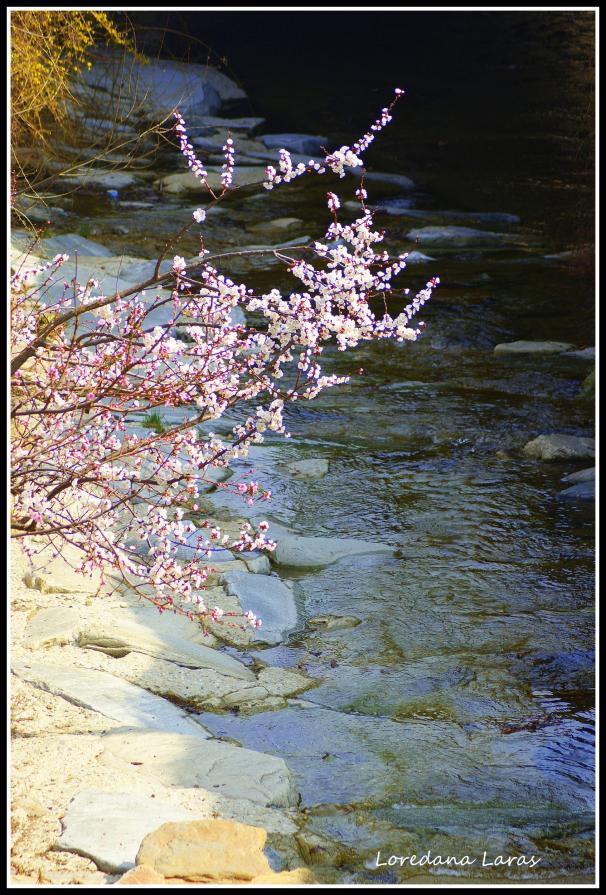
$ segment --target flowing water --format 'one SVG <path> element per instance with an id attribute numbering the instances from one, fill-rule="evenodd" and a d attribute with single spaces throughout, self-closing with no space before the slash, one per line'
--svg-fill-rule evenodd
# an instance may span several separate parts
<path id="1" fill-rule="evenodd" d="M 300 616 L 298 627 L 281 646 L 255 650 L 257 660 L 307 672 L 318 684 L 285 710 L 247 716 L 204 713 L 203 721 L 214 734 L 284 757 L 296 777 L 307 831 L 329 840 L 314 852 L 318 877 L 333 882 L 589 880 L 593 865 L 593 504 L 559 500 L 562 476 L 590 463 L 543 463 L 523 457 L 521 447 L 539 433 L 593 434 L 593 405 L 577 396 L 588 363 L 565 356 L 494 356 L 494 344 L 515 339 L 558 339 L 583 347 L 594 344 L 590 254 L 579 249 L 591 243 L 592 214 L 585 110 L 590 103 L 591 29 L 582 17 L 562 18 L 564 35 L 540 42 L 535 28 L 525 35 L 521 63 L 496 59 L 490 83 L 474 92 L 469 68 L 438 95 L 430 75 L 422 100 L 412 100 L 410 122 L 403 102 L 374 168 L 406 173 L 421 184 L 412 194 L 370 184 L 371 197 L 410 199 L 415 216 L 380 214 L 391 251 L 411 250 L 408 230 L 426 223 L 462 224 L 507 233 L 512 246 L 501 249 L 421 248 L 436 260 L 409 268 L 401 280 L 416 291 L 431 275 L 443 282 L 424 312 L 425 334 L 418 343 L 364 345 L 352 358 L 329 349 L 325 366 L 340 373 L 365 368 L 351 383 L 289 413 L 290 442 L 271 440 L 253 456 L 255 475 L 274 492 L 268 516 L 304 533 L 363 538 L 392 544 L 397 554 L 349 559 L 321 571 L 293 574 Z M 234 203 L 232 214 L 208 218 L 207 238 L 214 251 L 255 241 L 244 225 L 289 214 L 305 221 L 300 231 L 316 237 L 326 183 L 309 190 L 299 188 Z M 143 210 L 94 205 L 94 222 L 111 247 L 132 255 L 153 254 L 196 199 L 188 196 Z M 278 83 L 262 110 L 284 129 L 329 131 L 329 90 L 306 100 L 295 128 L 284 111 Z M 377 856 L 424 854 L 473 859 L 464 867 L 377 866 Z M 320 481 L 297 481 L 280 471 L 280 462 L 307 457 L 328 457 L 330 473 Z M 289 284 L 279 268 L 234 264 L 232 271 L 257 287 Z M 517 213 L 521 224 L 457 221 L 443 211 Z M 322 614 L 356 616 L 360 625 L 327 631 L 308 625 L 308 618 Z M 540 857 L 538 868 L 498 866 L 496 855 Z M 356 116 L 350 103 L 348 140 L 366 124 L 365 111 Z M 557 78 L 558 41 L 571 49 Z M 519 38 L 518 20 L 511 18 L 508 48 Z M 129 228 L 128 236 L 110 236 L 117 219 Z M 346 200 L 356 187 L 349 178 L 338 185 Z M 276 844 L 276 866 L 286 857 Z M 513 115 L 524 95 L 523 115 Z M 570 256 L 545 258 L 566 249 Z"/>

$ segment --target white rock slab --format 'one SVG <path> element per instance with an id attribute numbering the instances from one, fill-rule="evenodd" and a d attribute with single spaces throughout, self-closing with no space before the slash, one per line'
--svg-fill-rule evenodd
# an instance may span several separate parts
<path id="1" fill-rule="evenodd" d="M 297 623 L 297 611 L 293 593 L 280 579 L 274 576 L 244 572 L 228 572 L 222 578 L 222 582 L 230 594 L 236 596 L 245 612 L 251 611 L 262 620 L 262 627 L 256 631 L 255 640 L 273 644 L 281 642 L 288 631 L 293 629 Z"/>
<path id="2" fill-rule="evenodd" d="M 114 253 L 110 250 L 100 243 L 81 236 L 76 233 L 66 233 L 58 236 L 44 238 L 37 244 L 36 249 L 37 253 L 47 257 L 51 258 L 60 253 L 66 253 L 69 255 L 76 253 L 81 256 L 107 258 L 112 257 Z"/>
<path id="3" fill-rule="evenodd" d="M 194 621 L 167 613 L 161 615 L 152 609 L 141 610 L 119 609 L 104 612 L 92 607 L 80 607 L 76 609 L 53 607 L 39 611 L 29 622 L 24 633 L 24 643 L 31 649 L 39 649 L 50 646 L 76 642 L 82 647 L 97 648 L 110 654 L 139 652 L 192 668 L 205 668 L 241 680 L 255 680 L 253 672 L 236 659 L 201 642 L 204 636 Z"/>
<path id="4" fill-rule="evenodd" d="M 135 866 L 136 855 L 143 838 L 165 823 L 194 820 L 197 816 L 182 808 L 160 802 L 151 797 L 131 793 L 107 792 L 95 790 L 83 790 L 75 796 L 62 820 L 63 831 L 56 844 L 57 849 L 68 851 L 91 858 L 100 869 L 108 873 L 122 873 Z"/>
<path id="5" fill-rule="evenodd" d="M 382 544 L 359 540 L 322 537 L 308 537 L 299 535 L 276 523 L 271 522 L 267 537 L 277 542 L 276 548 L 270 555 L 271 561 L 277 565 L 304 568 L 321 568 L 332 564 L 345 557 L 373 554 L 393 554 L 395 548 Z"/>
<path id="6" fill-rule="evenodd" d="M 494 354 L 557 354 L 569 351 L 573 346 L 569 343 L 553 341 L 533 341 L 520 340 L 512 342 L 497 344 L 494 349 Z"/>
<path id="7" fill-rule="evenodd" d="M 188 734 L 204 738 L 208 737 L 207 731 L 190 716 L 166 700 L 111 674 L 69 665 L 64 666 L 45 664 L 41 662 L 19 661 L 13 663 L 12 670 L 17 676 L 29 682 L 36 687 L 59 696 L 74 704 L 100 713 L 129 727 L 139 727 Z"/>
<path id="8" fill-rule="evenodd" d="M 542 434 L 527 443 L 523 449 L 523 453 L 529 457 L 546 461 L 553 461 L 577 459 L 593 459 L 595 455 L 595 442 L 594 438 L 555 434 Z"/>
<path id="9" fill-rule="evenodd" d="M 141 762 L 141 773 L 159 778 L 164 785 L 183 787 L 200 787 L 223 797 L 244 799 L 263 806 L 286 807 L 296 805 L 298 797 L 289 769 L 282 758 L 219 741 L 180 734 L 136 730 L 116 732 L 103 736 L 104 752 L 100 759 L 105 763 L 111 763 L 112 759 Z"/>

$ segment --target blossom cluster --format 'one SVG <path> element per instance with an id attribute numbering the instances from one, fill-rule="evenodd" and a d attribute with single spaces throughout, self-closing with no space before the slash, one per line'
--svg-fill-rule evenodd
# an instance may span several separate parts
<path id="1" fill-rule="evenodd" d="M 122 295 L 101 295 L 95 280 L 67 285 L 53 301 L 44 296 L 47 280 L 35 287 L 28 285 L 42 270 L 19 271 L 12 283 L 12 530 L 32 557 L 45 548 L 59 556 L 68 543 L 80 550 L 82 574 L 100 572 L 105 582 L 118 578 L 158 606 L 221 620 L 221 607 L 207 607 L 204 594 L 214 551 L 273 550 L 266 523 L 241 525 L 238 535 L 227 535 L 200 515 L 200 496 L 231 463 L 243 457 L 271 431 L 289 437 L 285 412 L 290 403 L 314 398 L 324 390 L 348 381 L 349 377 L 326 374 L 322 366 L 323 349 L 332 341 L 343 351 L 377 339 L 415 340 L 421 329 L 410 324 L 439 282 L 435 277 L 396 315 L 376 314 L 375 303 L 386 309 L 386 295 L 408 295 L 395 282 L 406 266 L 406 254 L 393 258 L 380 247 L 385 235 L 376 228 L 364 188 L 355 190 L 361 205 L 360 215 L 348 225 L 338 222 L 341 199 L 331 191 L 326 198 L 333 218 L 323 237 L 307 248 L 307 257 L 282 257 L 295 285 L 290 293 L 275 287 L 261 293 L 224 275 L 208 258 L 189 263 L 181 254 L 173 257 L 170 299 L 145 283 Z M 352 149 L 345 147 L 300 170 L 281 149 L 273 183 L 330 167 L 335 171 L 360 165 L 359 154 L 390 118 L 391 105 Z M 257 481 L 222 482 L 250 506 L 271 496 Z M 207 175 L 191 146 L 182 116 L 176 113 L 180 147 L 194 173 L 203 181 Z M 181 410 L 175 421 L 158 432 L 136 425 L 145 415 L 163 408 Z M 237 409 L 241 418 L 223 438 L 208 429 L 214 421 Z M 224 193 L 233 181 L 233 143 L 225 143 Z M 43 270 L 57 275 L 67 256 L 57 256 Z M 158 325 L 156 312 L 169 305 L 169 323 Z M 245 311 L 246 324 L 235 322 L 237 308 Z M 192 212 L 197 224 L 205 220 L 203 208 Z M 251 615 L 249 623 L 257 628 L 261 621 Z"/>

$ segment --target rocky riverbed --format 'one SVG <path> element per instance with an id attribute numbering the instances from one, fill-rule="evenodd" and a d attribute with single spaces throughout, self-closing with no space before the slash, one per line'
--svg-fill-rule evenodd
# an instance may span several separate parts
<path id="1" fill-rule="evenodd" d="M 292 441 L 272 437 L 235 466 L 235 474 L 253 472 L 274 495 L 266 513 L 279 546 L 272 558 L 221 556 L 212 582 L 214 603 L 241 614 L 250 609 L 265 619 L 257 635 L 218 625 L 206 633 L 175 617 L 161 616 L 124 592 L 102 597 L 58 563 L 30 571 L 17 551 L 12 566 L 13 702 L 13 870 L 20 881 L 109 884 L 135 864 L 140 843 L 160 825 L 223 818 L 264 829 L 269 838 L 250 843 L 269 856 L 273 870 L 304 873 L 283 881 L 316 881 L 384 883 L 443 879 L 440 871 L 376 866 L 376 854 L 538 855 L 539 867 L 458 869 L 461 879 L 588 882 L 593 868 L 592 721 L 593 661 L 593 483 L 592 320 L 575 312 L 575 257 L 549 251 L 541 233 L 499 207 L 492 212 L 445 208 L 406 172 L 372 171 L 367 185 L 392 252 L 411 251 L 407 285 L 415 289 L 436 274 L 443 282 L 425 313 L 426 333 L 417 344 L 367 346 L 352 359 L 329 350 L 330 370 L 341 374 L 363 365 L 364 375 L 308 406 L 293 405 L 288 418 Z M 121 289 L 146 279 L 170 237 L 204 201 L 177 154 L 159 156 L 147 171 L 119 164 L 84 171 L 45 200 L 19 204 L 29 221 L 52 220 L 32 252 L 41 259 L 68 251 L 67 274 L 100 278 L 103 289 Z M 171 73 L 196 79 L 191 109 L 201 156 L 210 158 L 230 130 L 244 155 L 233 199 L 210 212 L 202 232 L 213 253 L 308 241 L 321 235 L 326 182 L 268 194 L 254 187 L 276 145 L 259 120 L 240 114 L 238 96 L 224 80 L 208 82 L 194 68 Z M 226 272 L 258 287 L 289 286 L 278 263 L 253 254 L 226 258 Z M 256 513 L 217 484 L 205 494 L 199 511 L 225 527 Z M 12 266 L 22 265 L 30 236 L 16 220 L 12 245 Z M 313 152 L 326 136 L 287 134 L 293 152 Z M 192 232 L 179 247 L 179 254 L 196 257 L 200 238 Z M 339 183 L 342 198 L 351 198 L 357 181 Z M 215 425 L 229 430 L 238 420 L 229 416 Z"/>

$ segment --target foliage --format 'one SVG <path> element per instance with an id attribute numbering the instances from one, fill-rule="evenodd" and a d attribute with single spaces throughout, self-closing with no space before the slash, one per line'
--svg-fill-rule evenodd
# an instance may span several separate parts
<path id="1" fill-rule="evenodd" d="M 64 254 L 31 270 L 20 270 L 12 277 L 12 530 L 32 558 L 47 549 L 55 557 L 70 543 L 81 552 L 80 572 L 118 578 L 161 608 L 220 617 L 220 608 L 208 609 L 204 602 L 204 587 L 213 551 L 227 547 L 236 551 L 274 548 L 266 536 L 268 523 L 243 524 L 238 537 L 230 538 L 199 515 L 199 496 L 232 460 L 243 457 L 271 431 L 288 435 L 283 414 L 288 404 L 313 398 L 350 378 L 324 374 L 320 361 L 326 344 L 333 341 L 342 352 L 368 340 L 415 340 L 421 331 L 410 324 L 439 281 L 432 279 L 395 318 L 388 314 L 385 298 L 406 266 L 406 254 L 393 258 L 377 248 L 385 236 L 375 229 L 366 190 L 358 185 L 356 218 L 346 225 L 339 221 L 340 198 L 332 191 L 326 194 L 330 222 L 321 241 L 284 250 L 253 249 L 213 256 L 205 246 L 191 264 L 176 254 L 170 275 L 159 276 L 161 257 L 148 281 L 114 296 L 99 294 L 96 280 L 50 289 L 67 258 Z M 362 165 L 361 154 L 389 121 L 400 90 L 360 141 L 327 154 L 321 162 L 293 165 L 289 152 L 280 149 L 277 167 L 267 166 L 264 187 L 270 190 L 304 175 L 336 174 L 341 178 Z M 222 275 L 214 265 L 228 254 L 272 252 L 296 282 L 290 295 L 275 288 L 261 294 Z M 232 186 L 235 152 L 232 140 L 226 142 L 221 192 L 216 194 L 207 183 L 207 174 L 188 139 L 185 122 L 177 112 L 176 132 L 189 166 L 209 192 L 211 206 L 237 191 Z M 242 496 L 249 506 L 271 496 L 255 481 L 245 480 L 221 485 Z M 162 408 L 183 408 L 178 421 L 173 413 L 141 438 L 130 423 L 146 415 L 148 420 Z M 212 431 L 213 422 L 227 414 L 240 416 L 229 436 L 221 438 Z M 206 211 L 200 207 L 182 232 L 205 221 Z M 386 313 L 378 317 L 371 307 L 377 300 Z"/>
<path id="2" fill-rule="evenodd" d="M 15 140 L 34 142 L 47 138 L 50 125 L 64 122 L 67 112 L 67 104 L 71 97 L 70 82 L 82 67 L 91 65 L 89 55 L 96 41 L 101 38 L 122 46 L 129 45 L 129 37 L 116 27 L 106 12 L 91 10 L 60 10 L 27 9 L 11 11 L 11 101 L 13 136 Z"/>

